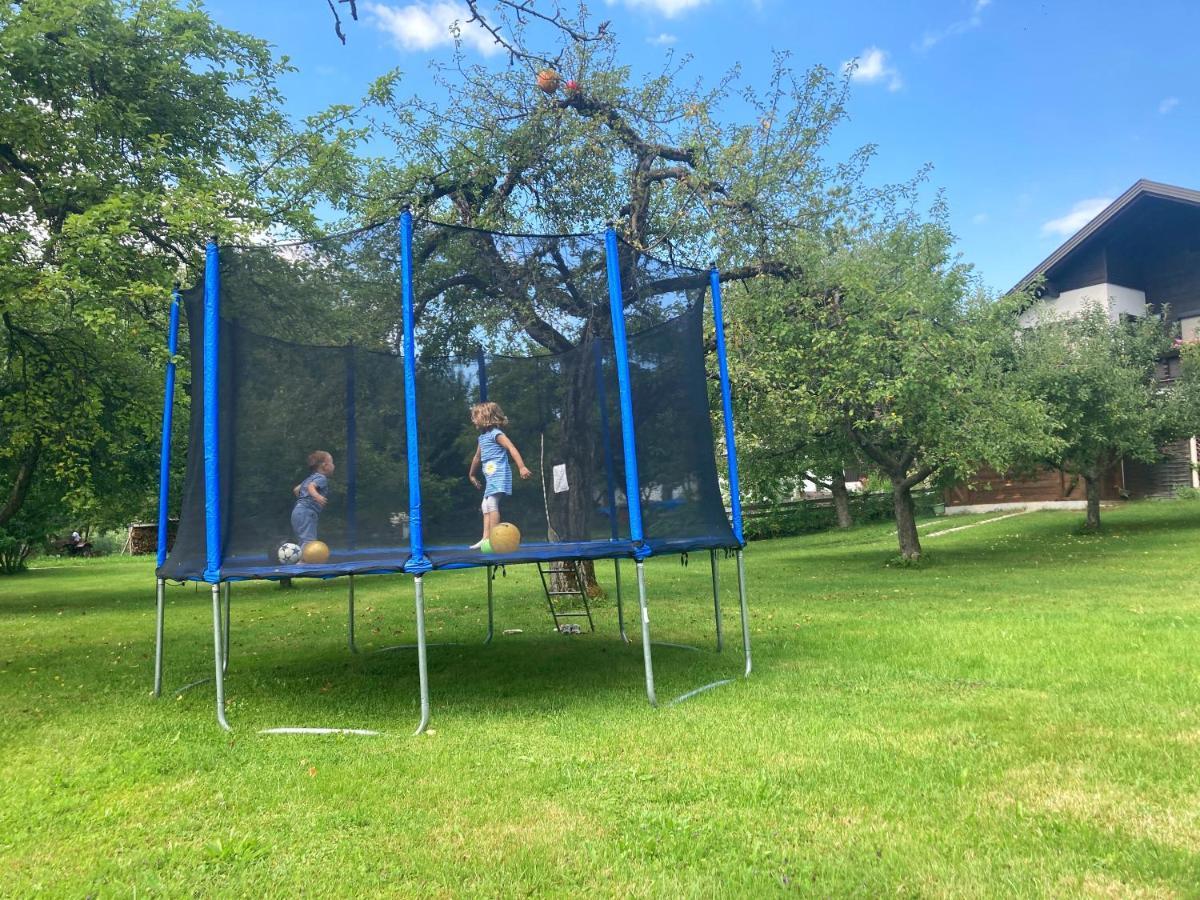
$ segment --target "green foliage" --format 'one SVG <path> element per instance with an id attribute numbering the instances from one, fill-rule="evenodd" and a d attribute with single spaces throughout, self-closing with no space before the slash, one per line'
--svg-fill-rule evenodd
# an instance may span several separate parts
<path id="1" fill-rule="evenodd" d="M 20 534 L 10 523 L 0 527 L 0 574 L 13 575 L 25 570 L 27 561 L 34 549 L 34 543 L 27 534 Z"/>
<path id="2" fill-rule="evenodd" d="M 870 352 L 847 357 L 859 377 L 879 363 L 877 324 L 904 325 L 889 337 L 892 345 L 937 343 L 941 335 L 914 336 L 937 307 L 962 303 L 967 269 L 950 261 L 944 229 L 913 227 L 861 232 L 876 212 L 913 195 L 915 182 L 868 189 L 863 182 L 871 147 L 832 163 L 825 152 L 844 113 L 849 80 L 820 66 L 797 72 L 782 53 L 774 58 L 769 76 L 758 83 L 743 83 L 736 68 L 712 83 L 686 81 L 688 60 L 668 57 L 661 70 L 642 78 L 620 62 L 615 36 L 603 27 L 587 35 L 586 10 L 569 28 L 554 28 L 550 49 L 539 48 L 537 29 L 548 21 L 501 8 L 495 13 L 512 56 L 496 65 L 459 60 L 438 72 L 444 101 L 403 100 L 390 82 L 373 86 L 370 115 L 396 148 L 394 158 L 370 163 L 363 196 L 382 198 L 354 206 L 355 214 L 369 220 L 394 211 L 397 198 L 415 198 L 419 216 L 492 229 L 548 233 L 598 230 L 612 219 L 622 239 L 619 262 L 627 316 L 634 322 L 655 321 L 656 305 L 669 290 L 704 289 L 704 273 L 667 288 L 650 278 L 636 278 L 648 255 L 696 264 L 717 259 L 727 283 L 772 276 L 753 288 L 781 305 L 758 316 L 743 333 L 763 327 L 765 341 L 793 326 L 792 299 L 801 294 L 812 300 L 834 285 L 866 309 L 884 292 L 892 299 L 869 321 L 874 333 L 841 334 Z M 415 288 L 425 349 L 458 349 L 484 334 L 495 348 L 534 343 L 557 352 L 609 330 L 601 260 L 572 254 L 570 268 L 552 259 L 532 278 L 527 254 L 505 253 L 498 240 L 474 234 L 421 246 L 417 256 L 441 266 Z M 830 415 L 795 411 L 784 380 L 797 372 L 787 354 L 804 351 L 786 334 L 765 352 L 774 362 L 750 365 L 763 378 L 740 385 L 742 396 L 764 412 L 743 431 L 747 436 L 747 486 L 767 494 L 782 470 L 792 479 L 810 469 L 820 476 L 877 461 Z M 944 405 L 943 420 L 977 422 L 980 433 L 993 424 L 974 415 L 979 389 L 966 401 L 958 382 L 944 385 L 929 414 L 915 396 L 883 416 L 884 424 L 944 436 L 945 421 L 932 421 Z M 949 471 L 972 448 L 956 435 L 922 439 L 920 460 L 901 475 L 906 491 L 932 471 Z M 529 67 L 548 59 L 579 87 L 550 96 L 537 88 Z M 819 340 L 832 329 L 814 306 L 808 335 Z M 932 367 L 926 364 L 901 393 L 913 393 Z M 860 410 L 850 414 L 865 435 L 870 425 Z M 986 457 L 1004 456 L 992 432 Z M 922 299 L 912 316 L 906 298 L 914 291 Z M 907 457 L 905 446 L 893 452 L 894 462 Z M 815 405 L 838 407 L 824 395 Z M 955 308 L 951 328 L 964 317 Z M 960 343 L 978 347 L 973 334 Z M 873 449 L 881 437 L 863 438 Z"/>
<path id="3" fill-rule="evenodd" d="M 365 117 L 394 148 L 392 155 L 367 162 L 359 201 L 348 208 L 355 222 L 377 221 L 413 201 L 418 216 L 484 228 L 537 234 L 595 232 L 614 220 L 622 237 L 623 278 L 630 317 L 644 316 L 658 295 L 633 289 L 629 277 L 644 252 L 701 266 L 718 259 L 726 277 L 735 280 L 783 270 L 781 251 L 795 231 L 819 231 L 851 205 L 902 192 L 904 187 L 884 187 L 868 195 L 861 185 L 869 147 L 833 164 L 822 153 L 845 114 L 848 77 L 821 67 L 795 71 L 784 54 L 776 55 L 769 76 L 756 84 L 742 80 L 736 68 L 711 80 L 692 75 L 689 58 L 668 54 L 660 69 L 644 76 L 623 63 L 616 38 L 608 24 L 589 32 L 583 7 L 568 31 L 502 6 L 485 12 L 514 49 L 514 56 L 478 63 L 463 56 L 435 72 L 442 97 L 404 98 L 398 72 L 372 85 Z M 450 275 L 479 271 L 481 286 L 429 277 L 416 290 L 424 348 L 434 353 L 485 334 L 496 349 L 532 342 L 556 352 L 608 328 L 603 266 L 578 265 L 589 277 L 557 278 L 534 291 L 511 257 L 475 235 L 437 247 Z M 537 60 L 552 60 L 564 79 L 577 80 L 577 88 L 548 95 L 535 86 Z M 504 281 L 519 283 L 520 290 L 502 290 Z"/>
<path id="4" fill-rule="evenodd" d="M 884 564 L 887 568 L 900 569 L 918 569 L 925 568 L 933 564 L 933 560 L 926 552 L 918 556 L 907 556 L 901 553 L 887 559 Z"/>
<path id="5" fill-rule="evenodd" d="M 129 533 L 129 529 L 119 529 L 94 532 L 88 537 L 92 545 L 92 556 L 105 556 L 119 553 L 125 548 Z"/>
<path id="6" fill-rule="evenodd" d="M 978 294 L 968 266 L 955 259 L 941 207 L 926 222 L 909 215 L 864 226 L 831 251 L 798 241 L 795 253 L 806 262 L 803 276 L 793 283 L 755 282 L 747 291 L 730 291 L 732 369 L 741 400 L 738 419 L 752 474 L 762 480 L 795 475 L 807 466 L 828 465 L 851 452 L 884 473 L 901 496 L 929 478 L 936 484 L 973 472 L 982 462 L 1003 469 L 1029 451 L 1045 447 L 1044 415 L 1038 404 L 1018 391 L 1011 370 L 1012 337 L 1016 329 L 1017 306 L 1009 300 L 991 300 Z M 902 554 L 919 555 L 919 542 L 910 521 L 899 527 Z"/>
<path id="7" fill-rule="evenodd" d="M 69 530 L 69 523 L 63 519 L 61 509 L 53 502 L 56 498 L 55 484 L 46 480 L 39 480 L 31 486 L 27 501 L 0 526 L 0 574 L 12 575 L 25 570 L 27 561 L 43 549 L 47 541 L 57 532 Z"/>
<path id="8" fill-rule="evenodd" d="M 788 503 L 772 504 L 756 507 L 745 516 L 744 531 L 747 541 L 796 536 L 828 530 L 836 526 L 836 516 L 831 502 L 806 500 Z M 894 519 L 893 497 L 887 493 L 850 494 L 850 508 L 854 523 L 860 524 Z M 916 491 L 914 495 L 916 514 L 923 517 L 932 515 L 941 502 L 940 491 Z"/>
<path id="9" fill-rule="evenodd" d="M 170 283 L 196 272 L 205 237 L 245 235 L 276 221 L 302 228 L 311 223 L 306 201 L 319 184 L 337 191 L 329 174 L 355 136 L 323 120 L 332 137 L 314 130 L 298 136 L 281 113 L 276 81 L 289 67 L 273 58 L 267 43 L 217 26 L 200 8 L 156 0 L 29 0 L 0 8 L 0 257 L 0 525 L 17 512 L 35 481 L 44 487 L 39 496 L 60 511 L 102 525 L 123 524 L 149 507 L 155 473 Z"/>
<path id="10" fill-rule="evenodd" d="M 1172 440 L 1200 431 L 1200 382 L 1190 353 L 1181 378 L 1167 384 L 1159 381 L 1158 360 L 1172 349 L 1172 336 L 1159 316 L 1150 315 L 1113 321 L 1106 306 L 1095 304 L 1069 317 L 1047 317 L 1022 333 L 1018 345 L 1018 367 L 1026 391 L 1043 403 L 1049 412 L 1056 441 L 1053 452 L 1037 456 L 1036 460 L 1084 478 L 1088 486 L 1088 527 L 1099 527 L 1099 482 L 1110 468 L 1126 457 L 1151 463 L 1160 458 L 1160 447 Z"/>

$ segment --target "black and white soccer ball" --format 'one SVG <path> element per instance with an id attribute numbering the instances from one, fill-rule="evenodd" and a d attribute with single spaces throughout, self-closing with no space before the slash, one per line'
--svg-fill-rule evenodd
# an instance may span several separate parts
<path id="1" fill-rule="evenodd" d="M 290 542 L 284 542 L 278 549 L 277 556 L 280 563 L 284 565 L 291 565 L 298 564 L 301 560 L 302 554 L 301 547 L 294 543 Z"/>

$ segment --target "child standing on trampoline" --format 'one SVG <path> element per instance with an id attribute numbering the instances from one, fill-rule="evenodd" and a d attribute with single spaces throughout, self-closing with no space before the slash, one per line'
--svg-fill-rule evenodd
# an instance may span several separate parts
<path id="1" fill-rule="evenodd" d="M 300 484 L 293 488 L 293 494 L 298 498 L 291 515 L 291 523 L 300 546 L 317 539 L 317 526 L 319 515 L 327 503 L 328 477 L 335 469 L 332 455 L 326 451 L 318 450 L 309 454 L 307 461 L 311 472 Z"/>
<path id="2" fill-rule="evenodd" d="M 483 536 L 471 549 L 481 549 L 490 536 L 491 528 L 500 522 L 499 497 L 512 493 L 512 472 L 509 460 L 511 456 L 522 479 L 529 479 L 533 474 L 524 464 L 522 456 L 508 437 L 499 429 L 509 423 L 500 406 L 494 402 L 484 402 L 473 405 L 470 419 L 479 432 L 477 449 L 470 465 L 468 476 L 474 487 L 483 489 L 484 497 L 481 505 Z M 481 468 L 485 479 L 482 485 L 476 474 Z"/>

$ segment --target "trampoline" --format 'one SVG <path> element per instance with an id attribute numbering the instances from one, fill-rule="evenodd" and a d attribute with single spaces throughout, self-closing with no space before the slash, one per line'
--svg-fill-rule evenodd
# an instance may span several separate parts
<path id="1" fill-rule="evenodd" d="M 430 718 L 423 580 L 439 570 L 478 567 L 487 572 L 488 644 L 493 636 L 492 580 L 497 566 L 555 561 L 614 559 L 619 633 L 627 643 L 619 563 L 635 565 L 647 700 L 657 706 L 644 560 L 650 556 L 709 551 L 718 649 L 722 647 L 717 558 L 722 550 L 735 555 L 746 676 L 751 670 L 740 499 L 718 272 L 661 260 L 619 240 L 615 230 L 586 235 L 514 235 L 421 221 L 406 210 L 398 219 L 312 243 L 207 248 L 203 279 L 172 297 L 163 419 L 156 608 L 155 697 L 162 693 L 165 585 L 169 581 L 211 584 L 217 720 L 227 730 L 223 686 L 228 667 L 231 583 L 244 580 L 348 576 L 348 644 L 354 643 L 354 577 L 393 574 L 413 578 L 422 733 Z M 500 519 L 517 524 L 524 538 L 512 553 L 474 549 L 481 530 L 480 493 L 466 478 L 479 433 L 468 416 L 472 404 L 490 400 L 500 403 L 510 422 L 503 428 L 533 474 L 500 497 Z M 335 465 L 317 527 L 330 552 L 321 562 L 281 563 L 280 545 L 296 540 L 289 519 L 309 452 L 330 452 Z M 186 313 L 191 414 L 177 537 L 167 553 L 172 421 L 181 309 Z M 705 362 L 705 302 L 711 300 L 727 466 L 728 512 L 721 492 Z"/>

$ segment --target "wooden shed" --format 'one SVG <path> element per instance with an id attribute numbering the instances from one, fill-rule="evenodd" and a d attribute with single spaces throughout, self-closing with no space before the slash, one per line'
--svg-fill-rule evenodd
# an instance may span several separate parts
<path id="1" fill-rule="evenodd" d="M 158 538 L 158 522 L 150 523 L 135 523 L 130 525 L 126 547 L 126 551 L 133 555 L 148 554 L 156 553 Z M 178 525 L 178 519 L 170 519 L 168 523 L 167 537 L 169 550 L 174 541 Z"/>

